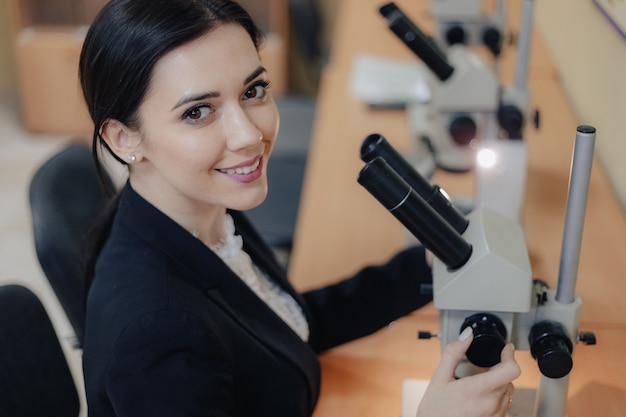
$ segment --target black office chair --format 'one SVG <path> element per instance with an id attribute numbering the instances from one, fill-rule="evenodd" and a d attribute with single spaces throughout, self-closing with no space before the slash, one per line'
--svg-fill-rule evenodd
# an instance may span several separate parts
<path id="1" fill-rule="evenodd" d="M 30 182 L 29 195 L 36 251 L 41 267 L 57 296 L 74 330 L 78 346 L 82 343 L 85 320 L 83 297 L 84 265 L 86 258 L 84 239 L 90 227 L 108 200 L 97 176 L 90 149 L 83 144 L 70 144 L 52 157 L 39 168 Z"/>
<path id="2" fill-rule="evenodd" d="M 57 336 L 47 313 L 37 296 L 28 289 L 19 285 L 0 285 L 0 417 L 39 417 L 43 416 L 70 417 L 78 416 L 80 409 L 80 402 L 76 386 Z"/>

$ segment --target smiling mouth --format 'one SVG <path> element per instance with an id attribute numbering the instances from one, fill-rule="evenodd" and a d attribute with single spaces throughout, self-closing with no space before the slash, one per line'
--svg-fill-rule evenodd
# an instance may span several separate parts
<path id="1" fill-rule="evenodd" d="M 255 171 L 259 168 L 260 164 L 260 159 L 256 159 L 258 160 L 251 165 L 249 166 L 240 167 L 229 169 L 218 169 L 218 171 L 229 175 L 245 175 Z"/>

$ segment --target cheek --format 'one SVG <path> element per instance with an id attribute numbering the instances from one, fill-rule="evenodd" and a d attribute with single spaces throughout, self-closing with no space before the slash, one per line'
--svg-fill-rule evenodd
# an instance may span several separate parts
<path id="1" fill-rule="evenodd" d="M 156 134 L 145 139 L 148 151 L 147 157 L 152 160 L 153 165 L 158 165 L 160 170 L 164 170 L 173 171 L 181 173 L 186 171 L 193 172 L 200 170 L 204 171 L 207 166 L 212 166 L 219 160 L 221 153 L 221 147 L 219 141 L 214 138 L 207 139 L 207 133 L 182 133 L 178 130 L 169 131 L 165 129 Z"/>

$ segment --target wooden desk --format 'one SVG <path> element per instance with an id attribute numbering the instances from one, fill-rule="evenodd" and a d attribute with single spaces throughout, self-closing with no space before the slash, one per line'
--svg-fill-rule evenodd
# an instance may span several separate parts
<path id="1" fill-rule="evenodd" d="M 368 264 L 383 262 L 406 244 L 406 233 L 401 224 L 355 181 L 363 164 L 358 157 L 361 142 L 369 133 L 380 132 L 398 150 L 408 150 L 411 144 L 404 113 L 400 111 L 373 111 L 349 94 L 349 84 L 352 61 L 356 54 L 364 53 L 393 58 L 415 59 L 411 52 L 395 38 L 377 12 L 382 0 L 343 0 L 338 17 L 331 58 L 322 78 L 317 113 L 290 270 L 292 282 L 301 290 L 333 282 Z M 626 220 L 597 161 L 593 167 L 576 292 L 583 298 L 580 329 L 594 331 L 598 337 L 598 346 L 576 346 L 574 368 L 570 376 L 569 417 L 593 415 L 620 416 L 626 414 L 626 365 L 621 354 L 626 338 L 626 310 L 622 301 L 626 292 Z M 524 223 L 534 276 L 542 278 L 555 288 L 557 282 L 570 164 L 576 127 L 583 123 L 594 125 L 592 121 L 578 121 L 567 101 L 550 58 L 538 34 L 534 32 L 528 78 L 533 107 L 541 110 L 542 124 L 539 130 L 527 129 L 529 157 Z M 416 330 L 436 330 L 437 310 L 429 306 L 366 338 L 341 346 L 322 356 L 323 373 L 322 394 L 315 416 L 399 416 L 402 382 L 406 378 L 429 378 L 439 359 L 439 343 L 435 341 L 416 341 Z M 472 175 L 456 175 L 438 172 L 432 180 L 453 195 L 472 195 Z M 398 0 L 397 4 L 427 32 L 431 30 L 426 1 Z M 517 386 L 536 386 L 539 374 L 529 352 L 516 352 L 523 370 Z M 514 76 L 515 52 L 506 48 L 501 64 L 503 84 L 511 84 Z M 521 2 L 507 1 L 511 27 L 518 27 Z M 597 140 L 602 141 L 602 127 L 598 126 Z"/>

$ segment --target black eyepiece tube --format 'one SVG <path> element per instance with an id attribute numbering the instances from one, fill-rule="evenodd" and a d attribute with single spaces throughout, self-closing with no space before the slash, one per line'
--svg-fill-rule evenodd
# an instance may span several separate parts
<path id="1" fill-rule="evenodd" d="M 390 167 L 382 157 L 376 157 L 367 163 L 359 173 L 358 182 L 365 188 L 386 208 L 428 249 L 451 269 L 456 269 L 464 265 L 470 257 L 472 250 L 471 245 L 456 231 L 418 194 Z"/>
<path id="2" fill-rule="evenodd" d="M 367 136 L 362 143 L 360 151 L 361 159 L 366 163 L 377 157 L 382 157 L 393 170 L 402 178 L 438 213 L 460 234 L 464 232 L 468 226 L 469 222 L 456 208 L 437 185 L 433 185 L 417 172 L 409 162 L 389 144 L 387 140 L 381 135 L 376 133 Z"/>
<path id="3" fill-rule="evenodd" d="M 388 26 L 392 32 L 414 52 L 441 81 L 445 81 L 452 75 L 454 68 L 448 62 L 445 56 L 430 37 L 426 35 L 399 9 L 395 3 L 391 2 L 386 4 L 379 9 L 380 14 L 387 19 Z"/>

